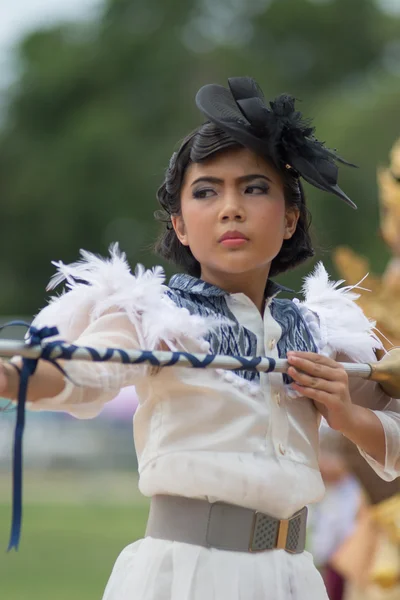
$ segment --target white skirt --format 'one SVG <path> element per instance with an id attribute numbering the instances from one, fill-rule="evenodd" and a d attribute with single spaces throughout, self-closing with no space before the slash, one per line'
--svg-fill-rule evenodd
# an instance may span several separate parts
<path id="1" fill-rule="evenodd" d="M 245 553 L 224 551 L 176 542 L 161 540 L 148 537 L 134 543 L 123 550 L 117 560 L 103 596 L 104 600 L 329 600 L 320 574 L 314 566 L 312 555 L 307 552 L 295 555 L 290 554 L 283 550 L 276 550 L 259 553 Z"/>

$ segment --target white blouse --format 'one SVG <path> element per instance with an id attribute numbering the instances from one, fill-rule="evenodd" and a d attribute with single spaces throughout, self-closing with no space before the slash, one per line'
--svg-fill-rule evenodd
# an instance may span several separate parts
<path id="1" fill-rule="evenodd" d="M 30 404 L 31 410 L 62 410 L 81 418 L 93 417 L 124 386 L 135 384 L 140 404 L 134 418 L 134 437 L 139 466 L 139 488 L 144 495 L 173 494 L 237 504 L 267 513 L 279 518 L 287 518 L 305 505 L 318 501 L 324 495 L 324 487 L 318 466 L 318 443 L 319 415 L 310 399 L 290 395 L 279 373 L 261 374 L 259 383 L 249 382 L 229 371 L 178 367 L 155 370 L 150 367 L 71 361 L 63 364 L 68 376 L 64 391 L 56 397 L 44 399 Z M 160 272 L 137 272 L 135 276 L 121 271 L 121 256 L 115 254 L 111 261 L 80 269 L 79 276 L 90 284 L 75 283 L 77 265 L 59 267 L 69 283 L 70 291 L 56 299 L 37 316 L 34 325 L 58 325 L 61 338 L 83 346 L 155 349 L 160 346 L 193 352 L 207 352 L 210 346 L 203 338 L 205 323 L 172 303 L 166 296 Z M 375 410 L 385 430 L 387 451 L 385 465 L 381 465 L 364 453 L 365 458 L 382 478 L 391 480 L 400 474 L 400 401 L 389 399 L 374 382 L 351 379 L 352 401 Z M 257 354 L 278 358 L 277 344 L 283 332 L 266 304 L 263 318 L 254 303 L 243 294 L 231 294 L 227 298 L 229 308 L 241 324 L 257 335 Z"/>

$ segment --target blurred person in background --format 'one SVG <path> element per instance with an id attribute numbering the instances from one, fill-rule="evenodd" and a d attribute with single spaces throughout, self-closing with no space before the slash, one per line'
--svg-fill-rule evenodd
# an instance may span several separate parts
<path id="1" fill-rule="evenodd" d="M 108 261 L 85 252 L 81 262 L 70 265 L 59 264 L 59 273 L 53 278 L 52 288 L 66 279 L 69 289 L 40 313 L 34 326 L 57 325 L 61 338 L 83 346 L 179 350 L 229 355 L 287 357 L 290 365 L 287 376 L 244 371 L 165 369 L 104 363 L 82 365 L 78 361 L 65 363 L 66 378 L 46 364 L 40 364 L 30 383 L 29 399 L 33 410 L 63 410 L 83 419 L 95 416 L 122 386 L 135 385 L 140 403 L 135 416 L 135 437 L 142 493 L 152 498 L 146 537 L 127 547 L 118 558 L 104 595 L 104 600 L 201 600 L 208 598 L 239 600 L 326 600 L 326 589 L 309 553 L 304 551 L 307 505 L 317 501 L 325 494 L 317 457 L 319 420 L 322 413 L 330 427 L 349 437 L 378 475 L 389 480 L 399 476 L 399 405 L 371 381 L 351 380 L 337 360 L 373 362 L 381 343 L 350 292 L 331 283 L 322 264 L 306 279 L 304 303 L 277 298 L 282 288 L 269 279 L 299 264 L 313 255 L 305 197 L 301 178 L 355 206 L 338 186 L 336 161 L 342 160 L 314 137 L 314 131 L 295 109 L 293 97 L 282 95 L 267 106 L 258 85 L 250 78 L 229 79 L 229 89 L 214 85 L 202 87 L 195 99 L 207 121 L 187 137 L 173 156 L 158 195 L 165 227 L 157 247 L 160 254 L 184 270 L 165 285 L 162 270 L 130 272 L 124 257 L 115 246 Z M 18 357 L 11 364 L 1 363 L 0 393 L 14 400 L 18 383 Z"/>
<path id="2" fill-rule="evenodd" d="M 341 458 L 352 477 L 356 477 L 361 489 L 360 501 L 353 527 L 348 536 L 337 546 L 336 551 L 331 557 L 331 567 L 346 580 L 344 600 L 397 600 L 400 596 L 400 483 L 399 479 L 390 482 L 382 480 L 358 454 L 346 439 L 341 439 L 339 449 Z M 343 514 L 348 514 L 348 505 Z"/>
<path id="3" fill-rule="evenodd" d="M 400 508 L 399 497 L 400 483 L 398 479 L 391 482 L 384 481 L 375 473 L 353 445 L 341 435 L 322 425 L 320 432 L 320 454 L 319 461 L 321 472 L 326 488 L 326 493 L 322 501 L 311 507 L 311 514 L 307 546 L 312 553 L 315 561 L 323 576 L 330 600 L 397 600 L 400 596 L 400 531 L 399 524 Z"/>

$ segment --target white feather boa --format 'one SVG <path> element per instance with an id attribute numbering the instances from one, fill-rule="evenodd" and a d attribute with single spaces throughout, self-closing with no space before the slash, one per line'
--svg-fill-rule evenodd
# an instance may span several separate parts
<path id="1" fill-rule="evenodd" d="M 101 315 L 111 311 L 119 310 L 125 312 L 135 328 L 141 349 L 155 349 L 161 342 L 174 350 L 178 341 L 180 346 L 186 342 L 203 341 L 203 337 L 219 320 L 190 314 L 187 309 L 177 307 L 166 294 L 165 275 L 161 266 L 147 270 L 139 264 L 132 275 L 124 253 L 119 250 L 118 243 L 110 246 L 110 258 L 104 259 L 81 249 L 82 260 L 68 265 L 58 262 L 53 263 L 59 270 L 51 279 L 47 289 L 52 290 L 62 282 L 66 282 L 66 290 L 62 295 L 51 298 L 49 304 L 38 314 L 33 324 L 37 327 L 45 325 L 57 325 L 61 339 L 69 341 L 77 339 L 84 329 Z"/>
<path id="2" fill-rule="evenodd" d="M 124 253 L 119 250 L 118 243 L 110 246 L 110 258 L 104 259 L 86 251 L 81 251 L 82 260 L 68 265 L 61 262 L 54 263 L 58 270 L 49 283 L 48 289 L 52 290 L 62 282 L 66 282 L 66 292 L 50 299 L 49 305 L 39 313 L 33 324 L 38 327 L 45 325 L 57 325 L 61 338 L 71 342 L 77 339 L 85 328 L 103 314 L 116 309 L 125 312 L 136 329 L 140 346 L 144 349 L 155 349 L 161 342 L 173 349 L 203 342 L 204 335 L 224 318 L 206 318 L 196 315 L 191 315 L 187 309 L 177 307 L 166 294 L 165 275 L 161 266 L 146 271 L 140 264 L 132 275 Z M 316 342 L 320 353 L 333 356 L 337 353 L 343 353 L 356 362 L 370 362 L 375 360 L 374 350 L 382 348 L 382 344 L 374 330 L 376 324 L 367 318 L 355 301 L 359 297 L 355 291 L 357 286 L 341 286 L 343 281 L 331 282 L 323 265 L 319 263 L 312 274 L 305 278 L 303 289 L 304 301 L 295 300 Z"/>
<path id="3" fill-rule="evenodd" d="M 382 343 L 376 333 L 375 327 L 376 323 L 366 317 L 362 310 L 355 302 L 360 297 L 356 292 L 358 286 L 342 286 L 343 281 L 331 281 L 321 261 L 316 267 L 313 273 L 305 278 L 303 288 L 304 302 L 295 301 L 307 323 L 318 347 L 319 352 L 326 355 L 334 356 L 338 353 L 345 353 L 352 361 L 370 363 L 376 360 L 374 351 L 383 348 Z"/>

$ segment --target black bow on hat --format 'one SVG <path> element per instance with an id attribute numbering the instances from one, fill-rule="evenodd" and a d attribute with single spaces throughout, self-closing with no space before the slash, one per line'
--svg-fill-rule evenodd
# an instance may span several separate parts
<path id="1" fill-rule="evenodd" d="M 350 166 L 355 166 L 338 156 L 336 152 L 327 148 L 313 136 L 315 130 L 299 111 L 295 111 L 295 98 L 289 95 L 282 94 L 266 106 L 263 93 L 255 80 L 249 77 L 237 77 L 228 79 L 229 89 L 215 84 L 204 85 L 196 95 L 196 104 L 206 117 L 240 143 L 261 155 L 265 155 L 270 158 L 278 169 L 291 169 L 313 186 L 338 196 L 353 208 L 357 208 L 355 204 L 341 189 L 337 184 L 338 172 L 336 161 Z"/>

